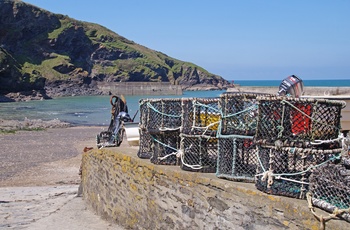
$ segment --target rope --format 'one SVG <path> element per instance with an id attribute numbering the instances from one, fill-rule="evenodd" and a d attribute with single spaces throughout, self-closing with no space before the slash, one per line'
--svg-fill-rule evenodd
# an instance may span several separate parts
<path id="1" fill-rule="evenodd" d="M 317 120 L 312 117 L 311 117 L 307 114 L 295 106 L 291 103 L 285 100 L 282 100 L 281 103 L 286 103 L 291 106 L 291 107 L 295 109 L 301 113 L 305 116 L 309 118 L 309 119 L 325 126 L 327 126 L 333 128 L 339 129 L 340 128 L 333 125 L 329 125 L 321 122 Z"/>
<path id="2" fill-rule="evenodd" d="M 256 150 L 256 152 L 257 158 L 259 162 L 260 166 L 263 170 L 264 173 L 266 170 L 263 165 L 260 158 L 259 154 L 259 150 L 257 145 Z M 256 176 L 258 176 L 257 174 Z"/>
<path id="3" fill-rule="evenodd" d="M 223 118 L 227 118 L 232 117 L 238 115 L 242 113 L 249 112 L 252 110 L 254 110 L 258 109 L 258 105 L 253 105 L 243 110 L 233 114 L 231 114 L 224 116 L 222 115 Z M 221 113 L 223 112 L 221 111 L 220 111 Z"/>
<path id="4" fill-rule="evenodd" d="M 167 155 L 162 157 L 158 157 L 159 160 L 164 160 L 169 157 L 173 155 L 176 155 L 176 157 L 178 153 L 176 152 L 172 152 L 174 153 L 171 153 Z"/>
<path id="5" fill-rule="evenodd" d="M 250 122 L 245 121 L 247 120 L 246 118 L 244 122 L 244 120 L 238 118 L 239 124 L 233 124 L 234 128 L 239 130 L 243 130 L 247 129 L 247 127 L 251 128 L 255 128 L 256 124 L 256 119 L 255 119 L 252 117 L 251 116 L 252 121 Z M 243 113 L 252 112 L 250 111 L 258 109 L 258 105 L 256 104 L 253 105 L 245 109 L 235 113 L 226 115 L 224 117 L 222 110 L 221 111 L 220 110 L 222 119 L 224 119 L 232 117 L 237 116 Z M 243 119 L 245 118 L 247 117 L 243 117 Z"/>
<path id="6" fill-rule="evenodd" d="M 195 129 L 195 128 L 198 129 L 205 129 L 205 132 L 204 130 L 203 135 L 207 132 L 210 127 L 220 123 L 220 119 L 219 121 L 212 123 L 211 123 L 208 125 L 203 127 L 195 126 L 193 124 L 192 128 Z"/>
<path id="7" fill-rule="evenodd" d="M 172 128 L 167 128 L 169 127 L 163 128 L 165 127 L 159 127 L 159 131 L 173 131 L 180 130 L 181 129 L 181 125 L 180 127 Z"/>
<path id="8" fill-rule="evenodd" d="M 338 156 L 331 157 L 330 159 L 329 159 L 317 165 L 311 166 L 309 166 L 306 170 L 296 173 L 286 173 L 278 174 L 274 174 L 274 176 L 292 176 L 304 174 L 312 169 L 317 168 L 331 161 L 338 159 L 340 159 L 340 155 Z"/>
<path id="9" fill-rule="evenodd" d="M 206 114 L 207 116 L 211 114 L 212 115 L 218 115 L 219 121 L 218 121 L 214 123 L 209 124 L 208 126 L 204 127 L 205 128 L 212 126 L 219 122 L 221 120 L 222 112 L 222 111 L 218 109 L 211 106 L 205 105 L 207 104 L 200 103 L 196 100 L 194 100 L 193 104 L 194 110 L 193 114 L 196 114 L 196 107 L 198 106 L 207 108 L 215 111 L 217 114 L 213 113 L 215 112 L 210 112 Z M 193 125 L 194 128 L 200 128 L 202 127 L 197 127 Z M 202 111 L 200 110 L 199 112 L 201 113 Z M 195 123 L 195 118 L 194 121 Z"/>
<path id="10" fill-rule="evenodd" d="M 149 102 L 146 103 L 147 107 L 148 107 L 160 114 L 166 116 L 178 118 L 182 116 L 183 115 L 177 115 L 167 114 L 162 112 L 157 109 Z"/>
<path id="11" fill-rule="evenodd" d="M 193 104 L 193 106 L 201 106 L 211 109 L 215 110 L 216 112 L 221 114 L 221 110 L 215 108 L 207 105 L 205 104 L 199 103 L 196 99 Z"/>
<path id="12" fill-rule="evenodd" d="M 285 104 L 282 100 L 281 103 L 282 104 L 283 104 L 282 116 L 281 119 L 281 125 L 276 127 L 280 130 L 278 134 L 278 138 L 281 138 L 283 134 L 284 128 L 283 124 L 284 118 L 285 108 Z"/>
<path id="13" fill-rule="evenodd" d="M 329 214 L 328 217 L 324 217 L 321 215 L 317 215 L 312 203 L 312 194 L 309 192 L 307 192 L 306 197 L 307 197 L 308 207 L 311 212 L 316 218 L 316 219 L 320 221 L 320 229 L 324 230 L 326 222 L 332 219 L 336 219 L 338 220 L 340 219 L 338 216 L 346 212 L 350 213 L 350 208 L 346 209 L 341 209 L 335 208 L 332 213 L 333 214 Z"/>
<path id="14" fill-rule="evenodd" d="M 250 136 L 242 135 L 233 134 L 225 135 L 221 134 L 222 126 L 222 120 L 220 120 L 220 122 L 218 126 L 218 131 L 220 132 L 217 132 L 216 137 L 219 138 L 234 138 L 249 139 L 254 139 L 254 136 Z"/>
<path id="15" fill-rule="evenodd" d="M 284 128 L 283 126 L 276 126 L 277 130 L 279 130 L 278 134 L 278 138 L 281 138 L 283 134 Z"/>
<path id="16" fill-rule="evenodd" d="M 315 139 L 314 138 L 315 133 L 316 129 L 315 125 L 312 125 L 311 128 L 311 140 Z M 313 103 L 313 108 L 311 108 L 315 111 L 317 107 L 318 103 L 318 101 L 315 102 L 317 103 Z M 315 116 L 317 115 L 314 113 L 312 113 L 312 116 L 311 121 L 313 121 Z"/>
<path id="17" fill-rule="evenodd" d="M 257 158 L 261 168 L 262 168 L 263 172 L 255 175 L 258 176 L 262 176 L 261 181 L 265 181 L 267 177 L 268 178 L 269 178 L 268 182 L 268 186 L 273 184 L 273 176 L 277 179 L 281 179 L 294 182 L 301 184 L 308 184 L 310 183 L 285 178 L 281 176 L 291 176 L 302 175 L 311 170 L 319 167 L 331 161 L 333 161 L 341 158 L 340 154 L 333 156 L 327 160 L 317 165 L 313 165 L 309 166 L 306 170 L 295 173 L 282 173 L 276 174 L 278 173 L 273 173 L 273 169 L 267 170 L 265 169 L 262 163 L 259 154 L 259 150 L 257 145 Z M 293 153 L 296 151 L 296 148 L 292 148 L 289 150 L 294 152 Z M 273 149 L 270 149 L 270 153 L 271 151 Z M 272 160 L 270 156 L 270 161 Z M 273 163 L 271 162 L 270 162 L 268 163 Z"/>
<path id="18" fill-rule="evenodd" d="M 276 176 L 276 179 L 280 179 L 283 180 L 297 183 L 302 184 L 308 185 L 310 183 L 306 182 L 298 181 L 293 179 L 285 178 L 280 176 Z M 273 174 L 273 176 L 276 175 L 278 174 Z"/>
<path id="19" fill-rule="evenodd" d="M 177 157 L 180 157 L 182 164 L 185 166 L 195 170 L 198 170 L 203 168 L 203 166 L 199 165 L 190 165 L 184 162 L 184 155 L 183 151 L 180 150 L 179 152 L 178 150 Z M 190 148 L 193 146 L 188 147 Z"/>
<path id="20" fill-rule="evenodd" d="M 178 150 L 174 148 L 169 145 L 167 145 L 161 142 L 152 136 L 152 139 L 158 143 L 164 146 L 165 147 L 169 148 L 170 149 L 174 150 L 175 151 L 162 157 L 158 157 L 158 159 L 163 160 L 173 155 L 176 155 L 178 151 Z"/>
<path id="21" fill-rule="evenodd" d="M 315 145 L 320 145 L 325 143 L 329 143 L 338 142 L 336 141 L 340 142 L 345 138 L 341 137 L 337 137 L 339 138 L 328 140 L 315 140 L 314 142 L 310 142 L 310 144 Z"/>

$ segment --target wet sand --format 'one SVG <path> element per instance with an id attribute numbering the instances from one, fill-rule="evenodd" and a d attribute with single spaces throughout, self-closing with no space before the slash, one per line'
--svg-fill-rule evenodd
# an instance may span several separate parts
<path id="1" fill-rule="evenodd" d="M 78 196 L 78 189 L 80 181 L 79 169 L 80 169 L 82 154 L 84 147 L 96 147 L 95 137 L 97 133 L 101 132 L 104 127 L 72 127 L 68 128 L 59 128 L 49 129 L 45 131 L 19 131 L 14 134 L 0 134 L 0 229 L 6 228 L 7 229 L 74 229 L 78 230 L 93 229 L 101 230 L 108 229 L 124 229 L 116 225 L 103 220 L 87 207 L 82 198 Z"/>

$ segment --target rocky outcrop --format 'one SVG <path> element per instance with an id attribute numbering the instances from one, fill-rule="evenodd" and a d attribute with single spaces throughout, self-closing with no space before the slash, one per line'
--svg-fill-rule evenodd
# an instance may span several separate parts
<path id="1" fill-rule="evenodd" d="M 44 121 L 40 119 L 29 119 L 25 118 L 23 121 L 17 120 L 8 120 L 0 119 L 0 133 L 3 132 L 7 132 L 23 130 L 41 130 L 51 128 L 66 128 L 71 126 L 69 123 L 60 121 L 61 120 L 55 119 L 47 121 Z"/>
<path id="2" fill-rule="evenodd" d="M 230 86 L 230 83 L 221 77 L 210 73 L 202 68 L 191 63 L 179 61 L 166 55 L 135 43 L 99 25 L 78 21 L 62 15 L 52 13 L 18 0 L 6 0 L 0 2 L 0 95 L 5 95 L 13 93 L 33 91 L 42 92 L 48 97 L 71 95 L 100 94 L 96 86 L 98 82 L 126 82 L 131 81 L 142 82 L 169 82 L 175 85 L 181 85 L 183 89 L 209 88 L 222 89 Z"/>

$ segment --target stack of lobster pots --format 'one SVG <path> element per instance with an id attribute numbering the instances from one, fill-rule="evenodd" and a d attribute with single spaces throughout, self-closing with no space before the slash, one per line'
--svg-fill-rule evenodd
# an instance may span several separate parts
<path id="1" fill-rule="evenodd" d="M 255 184 L 257 189 L 270 194 L 305 199 L 307 193 L 310 189 L 310 176 L 313 171 L 321 169 L 324 164 L 338 161 L 342 150 L 342 145 L 339 138 L 340 132 L 340 126 L 341 110 L 344 106 L 344 102 L 332 100 L 299 98 L 266 95 L 257 97 L 258 111 L 257 125 L 254 139 L 257 149 L 257 167 Z"/>
<path id="2" fill-rule="evenodd" d="M 331 213 L 335 216 L 344 219 L 350 223 L 350 169 L 349 146 L 349 139 L 347 138 L 348 143 L 345 144 L 343 150 L 342 159 L 337 162 L 330 162 L 321 166 L 313 171 L 310 177 L 310 191 L 307 197 L 309 201 L 313 205 Z"/>
<path id="3" fill-rule="evenodd" d="M 254 136 L 256 132 L 258 113 L 257 96 L 262 94 L 250 93 L 225 93 L 220 95 L 220 105 L 222 113 L 222 116 L 219 129 L 218 142 L 218 155 L 216 176 L 220 178 L 236 181 L 251 182 L 255 182 L 256 166 L 258 162 L 256 152 L 256 145 L 254 142 Z"/>
<path id="4" fill-rule="evenodd" d="M 141 158 L 149 158 L 152 163 L 166 165 L 177 165 L 179 164 L 177 156 L 177 152 L 180 147 L 180 142 L 181 114 L 182 113 L 181 106 L 181 98 L 174 98 L 172 99 L 168 98 L 166 99 L 143 99 L 139 101 L 140 115 L 139 131 L 140 135 L 140 143 L 138 155 Z"/>
<path id="5" fill-rule="evenodd" d="M 181 169 L 188 171 L 213 173 L 216 171 L 218 146 L 217 132 L 221 117 L 221 113 L 219 107 L 219 102 L 220 98 L 216 97 L 217 98 L 182 98 L 182 122 L 180 134 L 181 139 L 180 144 L 179 156 Z"/>
<path id="6" fill-rule="evenodd" d="M 223 93 L 217 98 L 142 99 L 139 103 L 140 107 L 140 143 L 138 157 L 147 158 L 154 164 L 173 165 L 180 165 L 181 169 L 188 171 L 216 173 L 217 177 L 230 180 L 255 183 L 256 188 L 265 193 L 303 199 L 308 198 L 312 204 L 330 212 L 335 213 L 350 222 L 350 163 L 349 152 L 350 140 L 340 128 L 341 110 L 346 106 L 344 101 L 308 98 L 298 98 L 265 94 L 249 93 Z"/>

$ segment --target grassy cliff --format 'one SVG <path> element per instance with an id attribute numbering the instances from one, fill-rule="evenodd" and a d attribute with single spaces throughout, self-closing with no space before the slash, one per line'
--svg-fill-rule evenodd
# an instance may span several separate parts
<path id="1" fill-rule="evenodd" d="M 230 83 L 221 77 L 210 73 L 204 69 L 194 64 L 178 60 L 160 52 L 155 51 L 129 40 L 104 27 L 97 24 L 78 21 L 63 15 L 52 13 L 21 1 L 13 0 L 0 1 L 0 93 L 16 92 L 26 90 L 43 90 L 47 87 L 58 87 L 65 88 L 67 84 L 79 87 L 94 88 L 98 82 L 140 81 L 153 82 L 167 82 L 183 86 L 184 89 L 197 85 L 209 85 L 219 89 L 227 87 Z"/>

